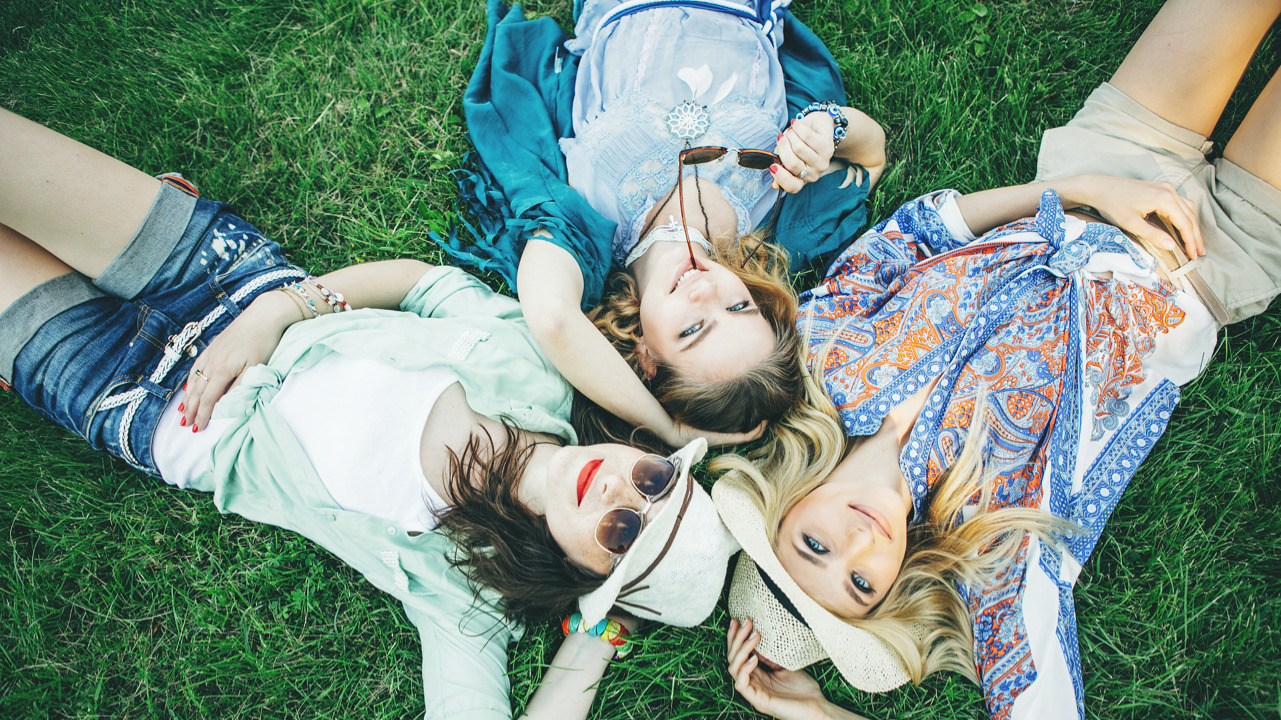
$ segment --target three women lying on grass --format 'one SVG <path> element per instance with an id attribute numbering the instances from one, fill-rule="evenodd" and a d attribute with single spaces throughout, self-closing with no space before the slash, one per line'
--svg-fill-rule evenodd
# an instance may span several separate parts
<path id="1" fill-rule="evenodd" d="M 712 490 L 719 511 L 754 563 L 740 558 L 730 596 L 731 625 L 728 637 L 729 671 L 739 692 L 760 711 L 782 718 L 846 717 L 799 668 L 828 656 L 848 681 L 863 690 L 882 691 L 946 668 L 980 682 L 990 714 L 1000 718 L 1082 718 L 1084 689 L 1071 589 L 1127 484 L 1166 427 L 1180 391 L 1209 362 L 1218 328 L 1262 312 L 1281 287 L 1281 75 L 1274 75 L 1216 161 L 1206 163 L 1210 133 L 1263 35 L 1281 13 L 1281 2 L 1218 3 L 1172 0 L 1158 14 L 1109 83 L 1096 90 L 1069 124 L 1044 134 L 1036 184 L 964 195 L 944 190 L 907 203 L 840 254 L 821 285 L 803 294 L 798 322 L 806 342 L 806 369 L 821 377 L 832 403 L 830 424 L 813 441 L 821 455 L 804 471 L 791 458 L 773 457 L 757 468 L 742 462 Z"/>
<path id="2" fill-rule="evenodd" d="M 0 109 L 0 377 L 33 408 L 103 450 L 179 487 L 213 492 L 219 509 L 298 532 L 325 547 L 401 602 L 422 636 L 424 693 L 428 718 L 509 717 L 506 651 L 525 619 L 563 615 L 580 606 L 579 626 L 598 629 L 568 638 L 528 712 L 549 717 L 586 716 L 599 675 L 626 638 L 602 618 L 616 604 L 640 617 L 689 626 L 703 621 L 716 602 L 729 556 L 737 547 L 717 518 L 711 499 L 688 474 L 707 446 L 699 439 L 667 458 L 620 445 L 572 446 L 571 389 L 538 352 L 521 319 L 518 305 L 459 270 L 403 260 L 351 267 L 317 279 L 286 262 L 279 247 L 221 205 L 203 199 L 182 179 L 159 180 L 6 111 Z"/>

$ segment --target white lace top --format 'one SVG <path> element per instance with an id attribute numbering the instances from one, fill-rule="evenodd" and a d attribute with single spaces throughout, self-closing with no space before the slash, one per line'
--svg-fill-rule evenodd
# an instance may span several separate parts
<path id="1" fill-rule="evenodd" d="M 587 0 L 568 50 L 582 56 L 577 74 L 573 114 L 575 137 L 561 141 L 571 184 L 600 214 L 618 223 L 612 249 L 614 258 L 621 263 L 637 241 L 647 213 L 674 187 L 678 175 L 677 158 L 687 141 L 672 133 L 666 119 L 676 106 L 688 101 L 706 107 L 708 128 L 690 141 L 691 146 L 712 145 L 773 150 L 787 115 L 783 76 L 777 55 L 783 29 L 777 25 L 769 35 L 757 23 L 717 10 L 688 7 L 659 7 L 627 15 L 596 30 L 603 15 L 619 4 L 616 0 Z M 747 234 L 765 219 L 776 198 L 768 171 L 743 169 L 729 156 L 698 167 L 699 177 L 715 182 L 738 217 L 738 234 Z"/>

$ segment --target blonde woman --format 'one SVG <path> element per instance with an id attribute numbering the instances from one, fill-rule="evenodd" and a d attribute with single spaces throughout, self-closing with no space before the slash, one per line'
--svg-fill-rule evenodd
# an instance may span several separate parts
<path id="1" fill-rule="evenodd" d="M 788 2 L 588 0 L 578 6 L 576 37 L 570 41 L 549 18 L 526 22 L 518 9 L 490 0 L 490 31 L 463 104 L 482 167 L 459 184 L 481 222 L 477 246 L 446 240 L 444 245 L 457 259 L 501 272 L 516 291 L 533 334 L 556 367 L 588 400 L 581 416 L 626 437 L 633 426 L 646 428 L 667 444 L 679 445 L 694 434 L 729 443 L 752 438 L 800 401 L 802 390 L 787 255 L 776 245 L 760 246 L 757 227 L 776 225 L 780 236 L 793 236 L 798 256 L 813 257 L 849 238 L 866 216 L 862 202 L 884 166 L 884 134 L 876 122 L 845 104 L 836 66 L 817 39 L 785 12 Z M 782 205 L 776 223 L 771 221 L 781 191 L 802 194 Z M 866 170 L 847 184 L 851 164 Z M 622 271 L 606 287 L 611 267 Z"/>
<path id="2" fill-rule="evenodd" d="M 1207 138 L 1262 37 L 1281 12 L 1277 0 L 1231 3 L 1173 0 L 1161 10 L 1109 83 L 1095 91 L 1069 125 L 1045 133 L 1036 183 L 964 195 L 945 190 L 908 203 L 841 254 L 822 285 L 800 296 L 811 372 L 820 377 L 834 406 L 825 455 L 810 474 L 783 488 L 769 484 L 779 474 L 727 460 L 735 469 L 713 492 L 723 517 L 754 562 L 740 561 L 730 602 L 729 663 L 737 690 L 758 709 L 779 718 L 851 717 L 824 699 L 813 680 L 795 669 L 829 656 L 847 680 L 866 691 L 880 691 L 948 669 L 980 683 L 993 718 L 1076 718 L 1084 715 L 1084 677 L 1078 651 L 1072 587 L 1128 483 L 1163 432 L 1179 399 L 1179 385 L 1194 379 L 1211 356 L 1218 328 L 1264 311 L 1281 287 L 1281 76 L 1272 77 L 1217 161 L 1206 161 Z"/>

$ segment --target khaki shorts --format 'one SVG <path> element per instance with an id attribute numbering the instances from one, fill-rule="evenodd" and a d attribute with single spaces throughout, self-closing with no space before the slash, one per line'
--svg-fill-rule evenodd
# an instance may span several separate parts
<path id="1" fill-rule="evenodd" d="M 1051 129 L 1043 135 L 1038 161 L 1037 180 L 1051 180 L 1086 172 L 1170 183 L 1195 204 L 1208 255 L 1192 262 L 1190 269 L 1199 275 L 1227 316 L 1215 313 L 1220 321 L 1236 322 L 1265 311 L 1272 298 L 1281 293 L 1281 191 L 1223 157 L 1208 163 L 1206 155 L 1214 144 L 1203 136 L 1168 122 L 1106 82 L 1093 92 L 1067 126 Z M 1203 297 L 1213 313 L 1215 303 Z"/>

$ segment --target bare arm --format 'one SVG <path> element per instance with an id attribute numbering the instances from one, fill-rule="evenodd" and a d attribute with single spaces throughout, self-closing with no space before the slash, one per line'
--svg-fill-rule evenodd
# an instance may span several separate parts
<path id="1" fill-rule="evenodd" d="M 259 296 L 224 330 L 213 340 L 193 365 L 186 383 L 187 394 L 184 400 L 182 425 L 190 424 L 194 431 L 206 426 L 217 402 L 248 367 L 267 362 L 286 329 L 295 322 L 312 317 L 310 307 L 320 314 L 332 313 L 332 308 L 315 289 L 305 286 L 303 290 L 313 302 L 307 306 L 303 300 L 280 291 L 266 292 Z M 351 309 L 366 307 L 395 309 L 423 275 L 434 266 L 420 261 L 408 259 L 361 264 L 341 269 L 317 278 L 328 289 L 342 294 Z"/>
<path id="2" fill-rule="evenodd" d="M 532 720 L 573 720 L 587 717 L 599 683 L 616 650 L 609 642 L 585 633 L 574 633 L 566 636 L 521 718 Z"/>
<path id="3" fill-rule="evenodd" d="M 537 236 L 529 239 L 518 268 L 518 294 L 523 313 L 534 338 L 553 365 L 574 387 L 603 408 L 634 425 L 649 427 L 670 444 L 680 445 L 677 426 L 623 358 L 580 309 L 583 287 L 582 273 L 575 259 L 564 249 Z"/>
<path id="4" fill-rule="evenodd" d="M 956 202 L 971 232 L 980 235 L 1003 224 L 1035 214 L 1044 190 L 1052 189 L 1057 192 L 1065 209 L 1092 206 L 1110 223 L 1158 247 L 1172 250 L 1182 244 L 1190 258 L 1204 254 L 1204 244 L 1193 205 L 1169 184 L 1098 175 L 1078 175 L 1058 180 L 1006 187 L 963 195 Z"/>

